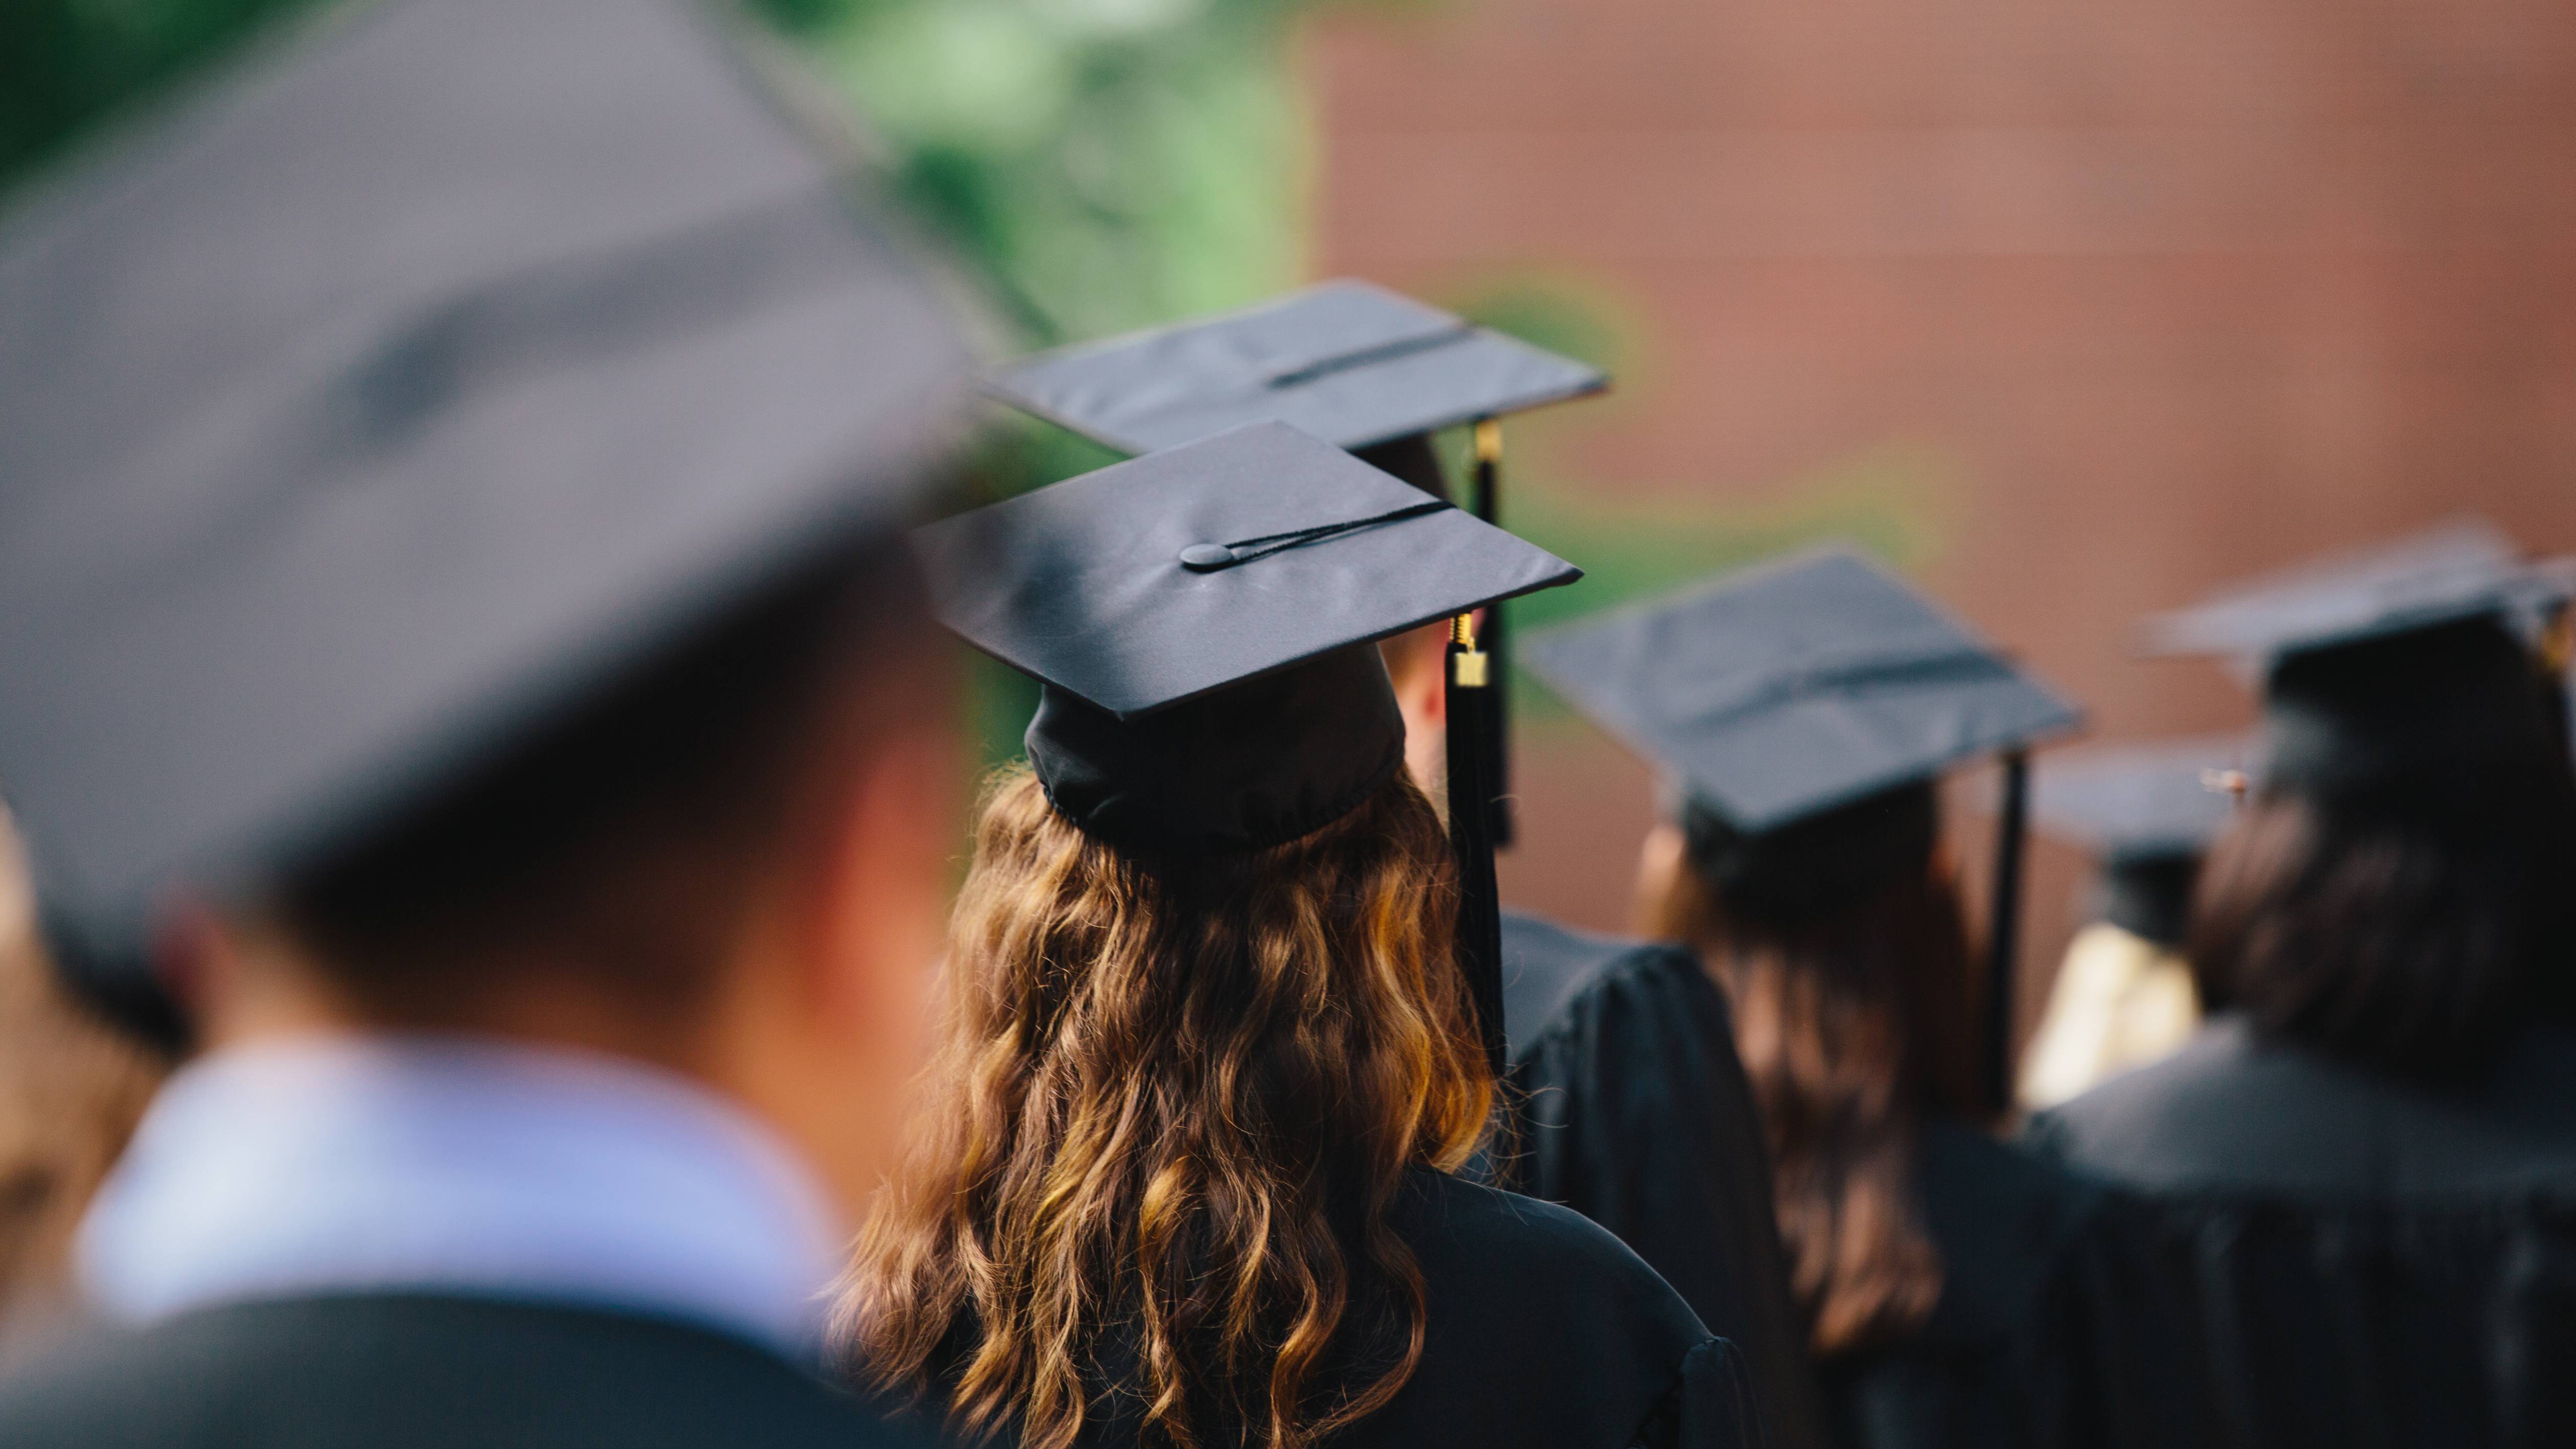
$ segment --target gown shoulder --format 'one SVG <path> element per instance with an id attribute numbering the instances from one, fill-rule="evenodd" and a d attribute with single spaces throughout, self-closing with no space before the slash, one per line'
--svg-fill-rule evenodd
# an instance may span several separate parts
<path id="1" fill-rule="evenodd" d="M 1941 1292 L 1928 1319 L 1904 1337 L 1830 1358 L 1823 1368 L 1842 1442 L 1866 1449 L 2005 1449 L 2080 1439 L 2082 1435 L 2039 1431 L 2041 1416 L 2053 1413 L 2068 1429 L 2082 1426 L 2085 1407 L 2057 1391 L 2064 1369 L 2051 1358 L 2066 1283 L 2115 1199 L 2110 1189 L 2011 1143 L 1998 1141 L 1959 1122 L 1937 1118 L 1927 1123 L 1918 1142 L 1915 1174 L 1924 1228 L 1939 1250 L 1943 1271 Z"/>
<path id="2" fill-rule="evenodd" d="M 202 1449 L 429 1449 L 468 1444 L 501 1449 L 598 1443 L 653 1449 L 705 1449 L 744 1443 L 819 1449 L 927 1449 L 937 1441 L 921 1427 L 876 1413 L 818 1375 L 745 1340 L 665 1319 L 597 1310 L 420 1294 L 353 1294 L 239 1304 L 197 1311 L 141 1331 L 98 1335 L 17 1369 L 0 1388 L 0 1443 L 15 1449 L 67 1449 L 146 1444 Z"/>
<path id="3" fill-rule="evenodd" d="M 2436 1091 L 2255 1037 L 2242 1022 L 2221 1019 L 2173 1059 L 2103 1085 L 2034 1123 L 2034 1140 L 2071 1161 L 2123 1179 L 2121 1233 L 2090 1235 L 2081 1274 L 2066 1283 L 2059 1345 L 2071 1374 L 2065 1399 L 2117 1406 L 2097 1445 L 2371 1444 L 2401 1449 L 2576 1443 L 2576 1255 L 2576 1047 L 2557 1029 L 2532 1030 L 2480 1082 Z"/>
<path id="4" fill-rule="evenodd" d="M 1352 1427 L 1349 1447 L 1432 1443 L 1662 1449 L 1706 1449 L 1763 1443 L 1753 1387 L 1735 1344 L 1710 1333 L 1660 1276 L 1606 1230 L 1565 1208 L 1444 1174 L 1416 1172 L 1399 1199 L 1393 1226 L 1414 1252 L 1424 1281 L 1428 1318 L 1421 1367 L 1384 1411 Z"/>
<path id="5" fill-rule="evenodd" d="M 1506 914 L 1503 931 L 1507 1029 L 1522 1130 L 1512 1186 L 1572 1209 L 1614 1234 L 1667 1280 L 1713 1332 L 1738 1344 L 1751 1368 L 1772 1442 L 1782 1449 L 1815 1449 L 1823 1443 L 1822 1408 L 1805 1350 L 1806 1326 L 1791 1291 L 1774 1212 L 1769 1155 L 1741 1061 L 1726 994 L 1687 946 L 1582 933 L 1526 914 Z"/>
<path id="6" fill-rule="evenodd" d="M 2483 1196 L 2576 1184 L 2576 1035 L 2556 1029 L 2533 1030 L 2514 1044 L 2482 1081 L 2443 1091 L 2413 1085 L 2294 1046 L 2264 1043 L 2239 1017 L 2220 1017 L 2169 1059 L 2129 1072 L 2033 1119 L 2031 1142 L 2064 1160 L 2150 1192 L 2248 1194 L 2311 1200 Z"/>

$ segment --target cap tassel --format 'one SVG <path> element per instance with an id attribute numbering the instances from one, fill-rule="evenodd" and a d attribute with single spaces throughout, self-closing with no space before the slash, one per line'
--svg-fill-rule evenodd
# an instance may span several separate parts
<path id="1" fill-rule="evenodd" d="M 1509 639 L 1503 602 L 1488 607 L 1483 642 L 1493 683 L 1484 700 L 1489 715 L 1487 764 L 1481 784 L 1492 842 L 1496 850 L 1512 848 L 1516 838 L 1515 815 L 1509 791 L 1510 714 L 1509 707 Z M 1501 424 L 1494 418 L 1479 419 L 1473 430 L 1475 462 L 1471 502 L 1474 515 L 1483 522 L 1499 526 L 1499 474 L 1502 451 Z"/>
<path id="2" fill-rule="evenodd" d="M 2017 936 L 2023 848 L 2028 808 L 2028 761 L 2026 751 L 2014 750 L 2002 755 L 2002 796 L 1998 813 L 1989 923 L 1981 1090 L 1985 1101 L 1999 1120 L 2009 1113 L 2014 1099 L 2014 1045 Z"/>
<path id="3" fill-rule="evenodd" d="M 1499 900 L 1489 823 L 1477 785 L 1490 756 L 1490 714 L 1479 696 L 1490 692 L 1490 655 L 1478 649 L 1471 616 L 1456 617 L 1447 653 L 1447 682 L 1452 693 L 1446 715 L 1450 835 L 1460 874 L 1460 895 L 1455 937 L 1457 962 L 1469 988 L 1489 1064 L 1499 1081 L 1508 1069 L 1500 968 Z M 1496 1151 L 1495 1161 L 1509 1162 L 1510 1151 Z"/>

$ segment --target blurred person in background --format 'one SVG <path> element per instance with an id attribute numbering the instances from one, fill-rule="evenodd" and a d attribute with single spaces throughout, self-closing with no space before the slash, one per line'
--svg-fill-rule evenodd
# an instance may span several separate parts
<path id="1" fill-rule="evenodd" d="M 0 767 L 58 966 L 93 1006 L 183 1057 L 79 1229 L 78 1288 L 109 1329 L 0 1386 L 0 1444 L 21 1445 L 911 1444 L 823 1375 L 821 1294 L 891 1152 L 937 928 L 961 768 L 945 659 L 900 542 L 924 492 L 944 478 L 969 372 L 945 305 L 860 199 L 842 150 L 769 92 L 724 17 L 675 0 L 391 0 L 283 39 L 37 191 L 0 229 Z"/>
<path id="2" fill-rule="evenodd" d="M 2112 1081 L 2034 1120 L 2032 1139 L 2073 1163 L 2122 1181 L 2149 1201 L 2154 1226 L 2096 1287 L 2128 1320 L 2094 1346 L 2102 1395 L 2122 1400 L 2131 1443 L 2486 1447 L 2563 1444 L 2576 1434 L 2576 1397 L 2568 1373 L 2576 1326 L 2576 1035 L 2569 1017 L 2576 963 L 2576 786 L 2550 664 L 2534 646 L 2536 620 L 2563 606 L 2563 586 L 2505 563 L 2471 560 L 2392 582 L 2326 578 L 2249 592 L 2164 621 L 2171 647 L 2266 658 L 2260 781 L 2209 856 L 2190 928 L 2190 952 L 2213 1019 L 2174 1057 Z"/>
<path id="3" fill-rule="evenodd" d="M 1569 701 L 1666 771 L 1673 802 L 1646 844 L 1638 885 L 1642 930 L 1692 944 L 1728 990 L 1738 1043 L 1769 1145 L 1779 1219 L 1837 1441 L 1851 1446 L 2016 1445 L 2040 1440 L 2032 1394 L 2053 1282 L 2102 1193 L 1985 1133 L 2002 1106 L 1980 1079 L 1979 977 L 1954 876 L 1942 848 L 1938 780 L 1946 766 L 2069 728 L 2074 711 L 1896 580 L 1851 553 L 1832 550 L 1752 569 L 1532 638 L 1531 663 Z"/>
<path id="4" fill-rule="evenodd" d="M 1635 939 L 1580 932 L 1524 911 L 1503 915 L 1504 1000 L 1511 1066 L 1505 1084 L 1520 1115 L 1504 1185 L 1574 1209 L 1617 1235 L 1670 1282 L 1709 1327 L 1742 1347 L 1758 1388 L 1767 1441 L 1777 1449 L 1827 1444 L 1822 1401 L 1802 1348 L 1805 1317 L 1792 1290 L 1774 1211 L 1769 1151 L 1736 1043 L 1727 991 L 1680 938 Z M 1446 626 L 1429 626 L 1381 645 L 1405 724 L 1410 770 L 1428 788 L 1446 779 Z M 1439 478 L 1437 458 L 1425 442 L 1399 477 Z"/>
<path id="5" fill-rule="evenodd" d="M 84 1316 L 70 1277 L 70 1251 L 74 1229 L 94 1190 L 123 1148 L 161 1076 L 162 1060 L 70 1001 L 55 978 L 36 933 L 34 905 L 14 836 L 0 814 L 0 1372 L 77 1328 Z"/>
<path id="6" fill-rule="evenodd" d="M 866 1234 L 846 1314 L 864 1368 L 961 1431 L 1024 1445 L 1248 1445 L 1717 1446 L 1761 1443 L 1740 1357 L 1617 1239 L 1577 1215 L 1460 1177 L 1493 1126 L 1500 1024 L 1454 948 L 1464 872 L 1439 815 L 1404 768 L 1405 732 L 1374 641 L 1417 622 L 1576 578 L 1573 568 L 1284 425 L 1263 422 L 1077 478 L 925 529 L 923 550 L 951 627 L 1044 682 L 1027 756 L 991 786 L 951 935 L 946 1040 L 930 1078 L 922 1146 Z"/>
<path id="7" fill-rule="evenodd" d="M 2051 757 L 2037 773 L 2032 810 L 2037 827 L 2085 845 L 2097 858 L 2090 922 L 2075 934 L 2056 973 L 2043 1014 L 2022 1059 L 2017 1096 L 2026 1110 L 2053 1106 L 2119 1073 L 2161 1058 L 2183 1045 L 2200 1020 L 2198 995 L 2183 948 L 2192 895 L 2209 842 L 2230 818 L 2243 777 L 2247 742 L 2232 736 L 2064 752 Z"/>
<path id="8" fill-rule="evenodd" d="M 1773 1219 L 1768 1164 L 1721 989 L 1685 947 L 1580 934 L 1523 912 L 1500 917 L 1510 1132 L 1477 1167 L 1508 1188 L 1572 1207 L 1618 1236 L 1669 1281 L 1712 1331 L 1737 1343 L 1751 1366 L 1770 1443 L 1781 1449 L 1821 1445 L 1821 1416 Z M 990 385 L 995 396 L 1110 447 L 1135 452 L 1255 418 L 1289 421 L 1441 501 L 1462 501 L 1440 456 L 1438 429 L 1475 424 L 1475 479 L 1463 502 L 1488 522 L 1499 512 L 1500 417 L 1606 387 L 1598 370 L 1365 283 L 1340 280 L 1234 312 L 1040 354 L 999 368 Z M 1404 721 L 1408 770 L 1435 800 L 1448 796 L 1450 623 L 1443 620 L 1395 635 L 1379 645 Z M 1495 698 L 1512 683 L 1495 610 L 1478 621 L 1496 663 Z M 1508 766 L 1484 783 L 1499 822 L 1508 818 Z"/>

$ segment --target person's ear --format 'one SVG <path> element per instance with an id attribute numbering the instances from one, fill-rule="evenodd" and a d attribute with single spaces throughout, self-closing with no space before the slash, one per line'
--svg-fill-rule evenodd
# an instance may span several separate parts
<path id="1" fill-rule="evenodd" d="M 1446 704 L 1445 661 L 1447 625 L 1435 623 L 1386 641 L 1381 647 L 1406 732 L 1406 759 L 1408 770 L 1418 785 L 1437 794 L 1445 774 L 1446 742 Z"/>
<path id="2" fill-rule="evenodd" d="M 897 1024 L 881 1018 L 893 1012 L 907 1033 L 916 1025 L 927 969 L 942 951 L 951 851 L 962 802 L 963 764 L 954 728 L 914 727 L 881 734 L 847 772 L 825 832 L 815 891 L 816 924 L 809 961 L 812 1005 L 837 1033 L 871 1035 Z"/>

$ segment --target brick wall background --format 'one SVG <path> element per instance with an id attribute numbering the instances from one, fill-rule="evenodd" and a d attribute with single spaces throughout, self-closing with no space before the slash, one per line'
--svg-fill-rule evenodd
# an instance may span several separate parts
<path id="1" fill-rule="evenodd" d="M 1454 298 L 1504 279 L 1535 276 L 1593 299 L 1624 336 L 1620 395 L 1514 427 L 1514 468 L 1583 506 L 1761 521 L 1832 512 L 1856 472 L 1876 479 L 1907 570 L 2092 708 L 2095 738 L 2141 737 L 2243 723 L 2245 699 L 2214 667 L 2128 657 L 2133 619 L 2236 575 L 2475 510 L 2544 552 L 2576 546 L 2576 6 L 2546 0 L 1449 0 L 1324 14 L 1302 38 L 1318 135 L 1316 268 Z M 1634 843 L 1651 811 L 1646 772 L 1578 724 L 1536 717 L 1521 740 L 1528 843 L 1505 866 L 1509 896 L 1582 923 L 1621 925 Z M 2079 862 L 2047 847 L 2029 896 L 2026 1008 L 2076 921 Z M 1955 811 L 1962 861 L 1981 875 L 1980 820 Z"/>

